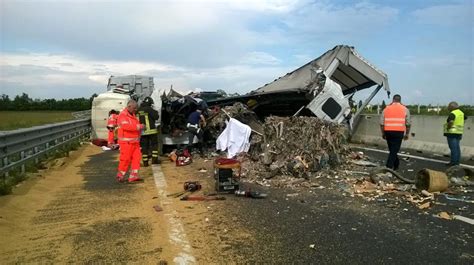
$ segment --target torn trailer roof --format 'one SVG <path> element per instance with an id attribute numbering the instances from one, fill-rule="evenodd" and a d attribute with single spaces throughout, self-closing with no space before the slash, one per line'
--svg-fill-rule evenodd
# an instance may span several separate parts
<path id="1" fill-rule="evenodd" d="M 343 96 L 349 96 L 355 92 L 375 86 L 377 87 L 366 103 L 377 93 L 380 88 L 384 88 L 388 92 L 390 92 L 387 75 L 365 59 L 352 47 L 345 45 L 339 45 L 325 53 L 316 59 L 285 75 L 243 96 L 208 101 L 209 106 L 218 105 L 228 105 L 238 101 L 246 104 L 260 116 L 276 115 L 283 116 L 292 115 L 303 107 L 308 105 L 314 98 L 318 96 L 315 91 L 322 92 L 316 89 L 321 78 L 321 73 L 339 86 Z M 311 114 L 308 110 L 306 113 Z"/>
<path id="2" fill-rule="evenodd" d="M 343 93 L 345 95 L 377 85 L 382 86 L 385 90 L 389 91 L 389 87 L 387 75 L 370 63 L 355 51 L 354 47 L 343 45 L 339 45 L 328 51 L 316 59 L 293 71 L 251 92 L 251 94 L 259 94 L 263 93 L 299 90 L 310 90 L 315 76 L 318 70 L 322 70 L 325 75 L 340 85 Z"/>

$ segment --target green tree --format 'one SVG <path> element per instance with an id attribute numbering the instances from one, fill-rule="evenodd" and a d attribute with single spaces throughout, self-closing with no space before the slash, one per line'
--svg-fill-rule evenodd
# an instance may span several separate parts
<path id="1" fill-rule="evenodd" d="M 21 96 L 17 95 L 17 97 L 16 95 L 13 101 L 13 109 L 16 110 L 29 110 L 30 108 L 30 106 L 33 101 L 31 98 L 29 98 L 28 94 L 24 93 L 23 92 Z"/>
<path id="2" fill-rule="evenodd" d="M 9 110 L 11 109 L 11 105 L 12 103 L 8 95 L 4 94 L 2 94 L 0 100 L 0 110 Z"/>
<path id="3" fill-rule="evenodd" d="M 223 97 L 227 97 L 227 93 L 223 90 L 222 89 L 218 89 L 215 91 Z"/>

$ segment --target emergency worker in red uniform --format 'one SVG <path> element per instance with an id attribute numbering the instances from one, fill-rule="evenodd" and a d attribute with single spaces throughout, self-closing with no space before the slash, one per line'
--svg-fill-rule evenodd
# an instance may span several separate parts
<path id="1" fill-rule="evenodd" d="M 108 122 L 107 120 L 108 138 L 108 145 L 109 147 L 113 147 L 116 144 L 115 139 L 116 130 L 118 126 L 117 125 L 118 113 L 117 111 L 112 109 L 109 113 Z"/>
<path id="2" fill-rule="evenodd" d="M 391 104 L 386 107 L 383 111 L 380 121 L 380 125 L 382 136 L 387 142 L 388 147 L 389 151 L 389 155 L 386 163 L 386 167 L 395 170 L 399 168 L 400 161 L 397 155 L 400 149 L 401 145 L 403 139 L 408 141 L 411 123 L 410 118 L 410 112 L 405 106 L 401 104 L 401 96 L 397 94 L 393 96 L 393 100 Z"/>
<path id="3" fill-rule="evenodd" d="M 120 154 L 117 179 L 120 182 L 124 181 L 124 177 L 129 167 L 131 166 L 131 171 L 129 179 L 128 177 L 128 182 L 132 182 L 141 181 L 138 175 L 138 172 L 140 168 L 141 155 L 140 144 L 140 134 L 144 127 L 139 121 L 135 114 L 136 114 L 138 106 L 136 101 L 130 100 L 128 103 L 126 108 L 119 114 L 117 122 L 118 126 L 118 142 L 120 146 Z"/>

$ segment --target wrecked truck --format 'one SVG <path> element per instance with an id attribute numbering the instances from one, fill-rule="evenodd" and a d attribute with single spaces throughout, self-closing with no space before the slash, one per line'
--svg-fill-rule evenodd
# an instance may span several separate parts
<path id="1" fill-rule="evenodd" d="M 179 145 L 188 143 L 188 138 L 186 124 L 187 117 L 195 108 L 199 107 L 207 110 L 206 99 L 215 99 L 221 96 L 215 92 L 198 92 L 182 93 L 178 92 L 171 87 L 167 89 L 155 89 L 153 77 L 136 75 L 128 75 L 126 76 L 111 76 L 108 81 L 106 92 L 102 93 L 95 97 L 92 103 L 91 120 L 92 118 L 92 139 L 107 139 L 108 132 L 106 127 L 109 111 L 113 109 L 117 111 L 123 110 L 130 99 L 134 99 L 140 104 L 145 97 L 150 97 L 155 101 L 153 106 L 159 113 L 159 118 L 156 125 L 160 128 L 160 142 L 165 145 Z M 195 136 L 194 142 L 198 141 Z"/>
<path id="2" fill-rule="evenodd" d="M 111 76 L 108 80 L 107 87 L 107 91 L 98 95 L 98 96 L 93 99 L 91 111 L 92 139 L 107 139 L 108 130 L 106 128 L 109 111 L 113 109 L 117 111 L 121 111 L 126 107 L 127 103 L 130 99 L 133 99 L 140 103 L 145 97 L 151 96 L 154 91 L 154 84 L 153 77 L 137 75 L 129 75 L 125 76 Z"/>
<path id="3" fill-rule="evenodd" d="M 166 145 L 187 144 L 186 119 L 190 112 L 198 106 L 207 109 L 218 109 L 240 102 L 251 111 L 262 121 L 269 116 L 315 116 L 321 119 L 339 124 L 346 123 L 353 131 L 361 112 L 370 101 L 382 88 L 389 94 L 390 90 L 387 75 L 365 59 L 352 46 L 338 45 L 319 57 L 275 80 L 242 96 L 226 97 L 210 96 L 205 93 L 180 93 L 172 88 L 158 90 L 154 90 L 151 96 L 154 100 L 156 109 L 160 112 L 160 122 L 162 133 L 162 143 Z M 352 111 L 354 104 L 352 98 L 358 91 L 374 88 L 372 92 L 365 100 L 356 113 Z M 100 117 L 105 133 L 105 117 Z M 258 126 L 249 125 L 258 132 Z M 112 89 L 115 93 L 120 91 Z M 94 118 L 94 105 L 93 107 L 93 120 Z"/>
<path id="4" fill-rule="evenodd" d="M 353 131 L 361 112 L 374 96 L 383 88 L 389 96 L 390 90 L 387 75 L 365 59 L 352 46 L 338 45 L 324 54 L 293 71 L 245 95 L 241 96 L 206 101 L 210 107 L 231 105 L 237 102 L 244 103 L 262 119 L 270 115 L 283 116 L 295 116 L 300 115 L 315 116 L 321 119 L 337 123 L 346 122 Z M 354 114 L 351 110 L 354 104 L 352 99 L 355 93 L 373 87 L 372 93 L 365 100 L 361 108 Z"/>

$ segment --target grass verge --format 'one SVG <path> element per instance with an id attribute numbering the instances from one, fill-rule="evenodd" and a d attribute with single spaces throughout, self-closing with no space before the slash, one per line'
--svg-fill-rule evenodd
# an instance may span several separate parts
<path id="1" fill-rule="evenodd" d="M 35 126 L 54 123 L 66 121 L 74 119 L 70 111 L 0 111 L 0 131 L 5 131 L 18 129 L 23 128 L 27 128 Z"/>

